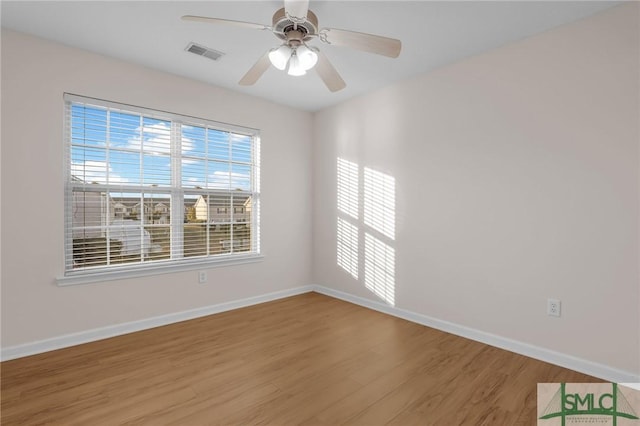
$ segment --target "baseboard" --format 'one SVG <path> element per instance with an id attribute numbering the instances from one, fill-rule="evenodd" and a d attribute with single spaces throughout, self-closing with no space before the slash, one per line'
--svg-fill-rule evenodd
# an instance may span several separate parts
<path id="1" fill-rule="evenodd" d="M 0 353 L 0 360 L 5 361 L 46 352 L 126 334 L 210 315 L 275 300 L 313 291 L 314 286 L 303 286 L 252 297 L 194 309 L 150 318 L 141 320 L 114 325 L 61 336 L 24 344 L 3 348 Z"/>
<path id="2" fill-rule="evenodd" d="M 596 377 L 611 382 L 622 383 L 626 382 L 633 383 L 640 383 L 640 375 L 618 369 L 555 351 L 478 330 L 435 318 L 394 307 L 386 304 L 318 285 L 313 285 L 313 291 L 410 321 L 496 347 Z"/>

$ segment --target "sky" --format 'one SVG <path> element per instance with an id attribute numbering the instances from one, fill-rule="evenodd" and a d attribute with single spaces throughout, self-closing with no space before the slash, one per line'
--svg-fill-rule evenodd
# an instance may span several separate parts
<path id="1" fill-rule="evenodd" d="M 88 183 L 112 184 L 142 186 L 150 188 L 169 188 L 171 184 L 171 122 L 105 108 L 73 104 L 71 120 L 71 174 Z M 184 189 L 251 189 L 252 137 L 198 126 L 181 125 L 181 183 Z"/>

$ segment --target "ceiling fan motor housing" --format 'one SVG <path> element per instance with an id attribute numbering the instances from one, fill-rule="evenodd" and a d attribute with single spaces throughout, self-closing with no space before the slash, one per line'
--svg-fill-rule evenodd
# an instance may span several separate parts
<path id="1" fill-rule="evenodd" d="M 286 41 L 288 40 L 287 33 L 295 29 L 303 34 L 302 41 L 310 41 L 318 32 L 318 20 L 316 15 L 310 10 L 308 10 L 306 18 L 304 22 L 296 23 L 289 19 L 286 14 L 285 9 L 281 8 L 274 13 L 272 21 L 272 26 L 274 34 L 279 38 Z"/>

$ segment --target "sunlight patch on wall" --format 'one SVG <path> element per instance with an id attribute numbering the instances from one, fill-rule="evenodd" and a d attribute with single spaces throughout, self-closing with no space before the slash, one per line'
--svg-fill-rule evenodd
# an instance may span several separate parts
<path id="1" fill-rule="evenodd" d="M 337 264 L 347 272 L 355 279 L 358 280 L 358 228 L 341 218 L 337 218 Z"/>
<path id="2" fill-rule="evenodd" d="M 364 279 L 366 288 L 391 305 L 395 305 L 395 250 L 392 245 L 395 238 L 395 178 L 381 172 L 364 167 L 364 207 L 364 228 L 365 232 L 364 251 Z"/>
<path id="3" fill-rule="evenodd" d="M 365 233 L 365 239 L 364 274 L 365 286 L 376 295 L 391 305 L 395 305 L 395 252 L 394 248 L 386 244 L 368 233 Z"/>
<path id="4" fill-rule="evenodd" d="M 358 220 L 359 197 L 358 195 L 359 186 L 358 165 L 352 162 L 339 158 L 337 160 L 337 206 L 340 211 Z"/>
<path id="5" fill-rule="evenodd" d="M 357 164 L 337 157 L 337 265 L 358 281 L 360 271 L 364 270 L 364 286 L 383 301 L 395 306 L 395 178 L 391 176 L 367 167 L 362 168 Z"/>
<path id="6" fill-rule="evenodd" d="M 369 168 L 364 168 L 364 223 L 392 240 L 395 239 L 395 178 Z"/>
<path id="7" fill-rule="evenodd" d="M 359 217 L 359 172 L 357 164 L 338 157 L 337 162 L 337 202 L 338 212 L 342 217 L 337 217 L 337 264 L 355 279 L 358 280 L 358 272 L 359 230 L 356 222 Z"/>

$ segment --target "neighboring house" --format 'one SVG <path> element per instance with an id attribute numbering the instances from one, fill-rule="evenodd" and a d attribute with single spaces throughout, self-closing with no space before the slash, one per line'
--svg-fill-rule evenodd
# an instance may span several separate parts
<path id="1" fill-rule="evenodd" d="M 140 197 L 121 197 L 107 196 L 105 192 L 88 191 L 74 191 L 72 195 L 73 227 L 72 238 L 76 239 L 99 238 L 104 237 L 105 228 L 116 221 L 129 220 L 137 220 L 142 221 L 146 224 L 170 224 L 170 200 L 166 198 L 146 198 L 142 207 Z M 74 177 L 77 182 L 81 180 Z"/>
<path id="2" fill-rule="evenodd" d="M 130 213 L 129 207 L 128 207 L 124 204 L 120 202 L 115 202 L 113 205 L 113 211 L 115 218 L 121 218 L 128 217 Z"/>
<path id="3" fill-rule="evenodd" d="M 170 212 L 170 200 L 166 198 L 156 199 L 158 198 L 146 198 L 142 204 L 139 197 L 112 197 L 114 202 L 113 206 L 114 210 L 115 218 L 124 219 L 143 220 L 145 224 L 169 224 Z"/>
<path id="4" fill-rule="evenodd" d="M 162 224 L 164 225 L 169 224 L 170 220 L 169 221 L 170 215 L 170 209 L 169 204 L 162 202 L 157 202 L 153 207 L 153 223 L 158 224 Z"/>
<path id="5" fill-rule="evenodd" d="M 147 203 L 138 202 L 132 207 L 131 211 L 132 215 L 133 215 L 139 219 L 144 219 L 144 223 L 151 223 L 153 218 L 152 209 Z"/>
<path id="6" fill-rule="evenodd" d="M 196 220 L 203 221 L 207 221 L 209 216 L 207 202 L 206 198 L 200 195 L 194 204 L 195 214 Z"/>
<path id="7" fill-rule="evenodd" d="M 168 205 L 162 202 L 158 202 L 153 208 L 154 213 L 164 214 L 168 214 L 169 213 L 169 209 Z"/>
<path id="8" fill-rule="evenodd" d="M 233 206 L 227 194 L 220 196 L 211 195 L 207 203 L 207 196 L 199 196 L 194 205 L 196 221 L 205 221 L 211 223 L 227 223 L 250 222 L 251 218 L 251 197 L 244 194 L 233 194 Z"/>

